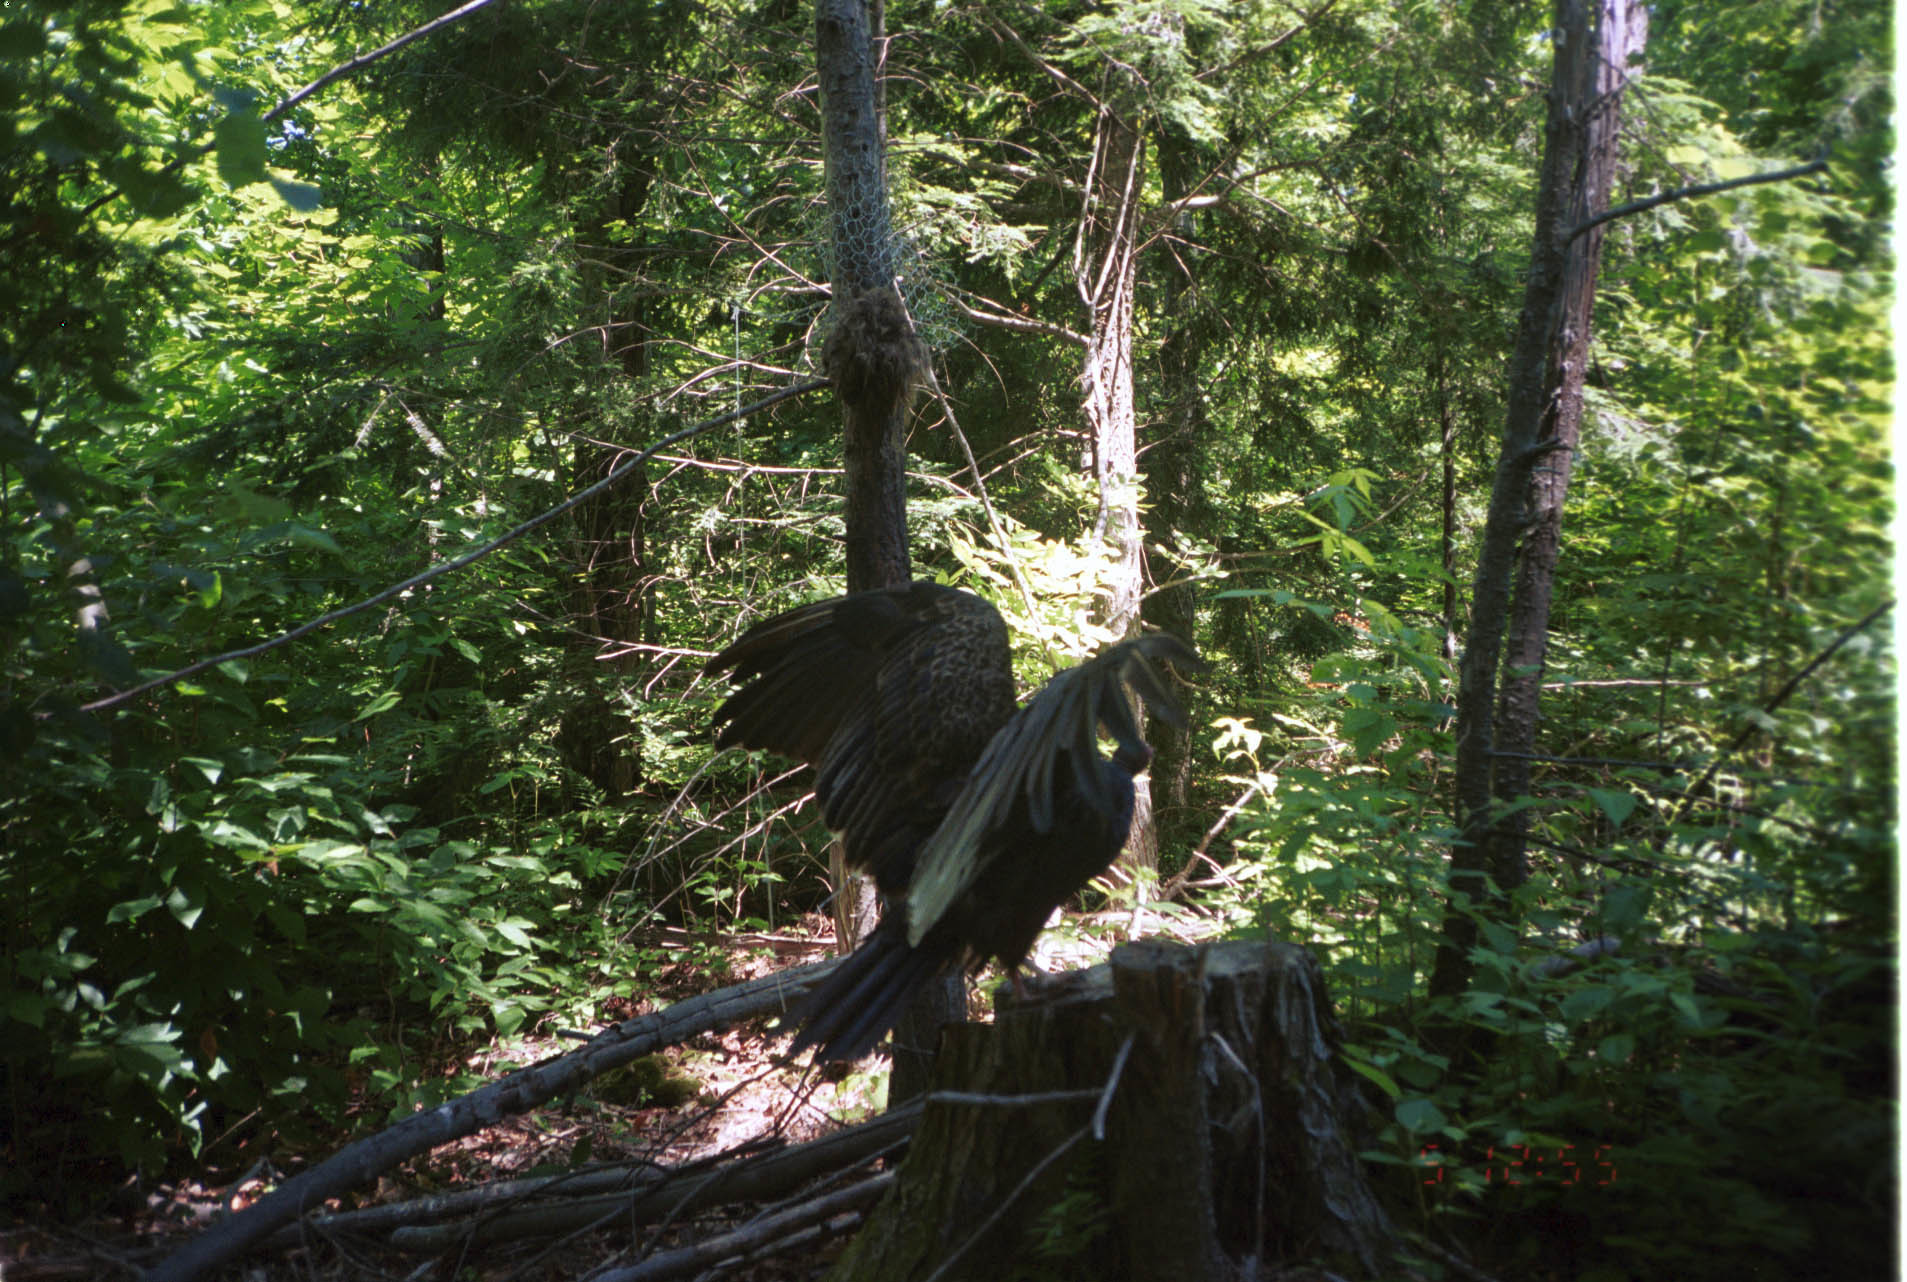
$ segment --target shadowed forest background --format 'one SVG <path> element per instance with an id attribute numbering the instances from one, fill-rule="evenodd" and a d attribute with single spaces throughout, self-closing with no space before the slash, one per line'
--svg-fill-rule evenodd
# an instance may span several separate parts
<path id="1" fill-rule="evenodd" d="M 1079 956 L 1133 932 L 1293 941 L 1320 958 L 1373 1110 L 1365 1154 L 1400 1225 L 1513 1275 L 1576 1279 L 1875 1276 L 1892 1265 L 1895 1149 L 1895 662 L 1891 594 L 1892 10 L 1875 0 L 1656 5 L 1642 75 L 1627 91 L 1613 204 L 1825 158 L 1821 173 L 1653 206 L 1607 225 L 1527 797 L 1529 879 L 1475 925 L 1463 991 L 1428 995 L 1451 904 L 1453 718 L 1471 578 L 1500 441 L 1530 240 L 1551 55 L 1545 4 L 1163 0 L 890 5 L 881 67 L 896 276 L 936 372 L 906 437 L 912 572 L 985 594 L 1009 621 L 1023 685 L 1124 632 L 1121 599 L 1204 654 L 1187 733 L 1154 725 L 1150 836 L 1058 932 Z M 79 1218 L 195 1174 L 301 1162 L 481 1082 L 490 1053 L 713 989 L 775 945 L 826 933 L 827 834 L 786 761 L 713 750 L 705 661 L 751 622 L 844 588 L 841 413 L 827 394 L 799 397 L 660 451 L 621 483 L 479 561 L 283 646 L 115 701 L 144 680 L 269 638 L 457 557 L 578 492 L 662 437 L 814 377 L 832 314 L 811 6 L 558 0 L 486 6 L 273 112 L 321 74 L 438 15 L 415 4 L 21 2 L 0 9 L 0 774 L 0 1196 L 17 1224 Z M 1611 1179 L 1508 1178 L 1506 1153 L 1608 1165 Z M 1102 414 L 1134 424 L 1134 471 L 1106 463 Z M 1106 325 L 1123 325 L 1130 398 L 1110 392 Z M 1098 305 L 1118 243 L 1132 274 L 1117 317 Z"/>

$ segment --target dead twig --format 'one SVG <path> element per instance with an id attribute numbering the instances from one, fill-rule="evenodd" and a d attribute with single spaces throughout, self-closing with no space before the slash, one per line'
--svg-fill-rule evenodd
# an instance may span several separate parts
<path id="1" fill-rule="evenodd" d="M 644 1224 L 691 1215 L 710 1207 L 778 1198 L 822 1176 L 835 1175 L 904 1146 L 918 1123 L 921 1107 L 918 1102 L 804 1144 L 733 1159 L 729 1153 L 670 1172 L 587 1172 L 511 1184 L 532 1186 L 515 1195 L 518 1202 L 540 1197 L 542 1204 L 497 1212 L 507 1199 L 484 1190 L 315 1220 L 313 1229 L 348 1227 L 340 1221 L 396 1225 L 390 1245 L 408 1251 L 438 1254 L 464 1242 L 489 1242 L 566 1234 L 601 1223 Z M 440 1220 L 444 1204 L 453 1202 L 491 1216 L 478 1224 L 399 1222 L 398 1214 L 412 1208 Z"/>
<path id="2" fill-rule="evenodd" d="M 586 1276 L 586 1282 L 656 1282 L 695 1274 L 768 1247 L 784 1249 L 789 1239 L 813 1241 L 816 1229 L 839 1216 L 866 1208 L 885 1194 L 897 1178 L 893 1172 L 885 1172 L 864 1181 L 763 1218 L 740 1229 L 688 1246 L 656 1254 L 632 1267 L 594 1272 Z M 860 1222 L 858 1216 L 835 1227 L 842 1233 Z"/>

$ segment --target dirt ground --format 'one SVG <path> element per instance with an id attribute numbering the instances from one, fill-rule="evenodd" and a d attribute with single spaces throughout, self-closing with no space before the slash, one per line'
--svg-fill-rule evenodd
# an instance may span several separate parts
<path id="1" fill-rule="evenodd" d="M 821 1070 L 783 1060 L 787 1037 L 764 1021 L 700 1036 L 594 1080 L 578 1094 L 497 1124 L 403 1164 L 329 1210 L 392 1205 L 528 1177 L 555 1175 L 614 1164 L 677 1169 L 801 1143 L 884 1110 L 888 1064 L 883 1056 Z M 219 1172 L 142 1190 L 129 1187 L 110 1212 L 73 1225 L 14 1225 L 0 1232 L 0 1282 L 55 1282 L 136 1277 L 214 1219 L 244 1209 L 280 1181 L 331 1155 L 329 1150 L 276 1157 L 242 1172 Z M 255 1253 L 223 1274 L 249 1282 L 382 1282 L 386 1279 L 524 1280 L 577 1278 L 603 1267 L 625 1267 L 672 1246 L 741 1224 L 760 1208 L 741 1206 L 678 1224 L 610 1227 L 557 1239 L 490 1244 L 429 1257 L 366 1244 L 321 1242 Z M 726 975 L 682 968 L 661 974 L 655 993 L 608 1014 L 613 1021 L 645 1014 L 690 996 L 830 956 L 833 942 L 825 920 L 816 916 L 781 934 L 740 936 L 728 941 Z M 1094 965 L 1138 923 L 1100 918 L 1046 933 L 1032 961 L 1044 971 Z M 463 1072 L 489 1080 L 574 1049 L 585 1030 L 547 1032 L 486 1047 L 462 1063 Z M 803 1248 L 701 1274 L 759 1282 L 819 1276 L 845 1240 L 821 1231 Z M 974 1016 L 988 1017 L 990 977 L 975 985 Z"/>

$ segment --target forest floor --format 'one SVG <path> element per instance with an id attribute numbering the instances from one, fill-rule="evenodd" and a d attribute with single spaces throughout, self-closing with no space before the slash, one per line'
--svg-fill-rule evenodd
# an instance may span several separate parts
<path id="1" fill-rule="evenodd" d="M 350 1198 L 329 1202 L 332 1211 L 403 1204 L 498 1183 L 618 1163 L 649 1170 L 679 1170 L 800 1143 L 883 1111 L 889 1064 L 883 1056 L 821 1071 L 785 1062 L 785 1035 L 763 1020 L 698 1036 L 590 1081 L 586 1089 L 405 1162 Z M 45 1282 L 136 1277 L 216 1218 L 249 1207 L 274 1185 L 330 1156 L 350 1138 L 308 1130 L 301 1144 L 279 1131 L 268 1159 L 202 1170 L 196 1177 L 144 1187 L 130 1180 L 109 1208 L 69 1224 L 17 1224 L 0 1228 L 0 1277 L 7 1282 Z M 559 1239 L 527 1239 L 423 1255 L 353 1242 L 347 1250 L 325 1243 L 260 1251 L 229 1272 L 250 1282 L 447 1278 L 569 1279 L 612 1261 L 628 1262 L 741 1223 L 759 1208 L 729 1206 L 678 1223 L 604 1228 Z M 713 966 L 684 963 L 662 970 L 653 994 L 605 1016 L 612 1022 L 647 1013 L 704 992 L 824 958 L 832 953 L 832 928 L 816 915 L 778 933 L 730 936 Z M 1094 965 L 1140 924 L 1130 912 L 1075 918 L 1044 936 L 1032 961 L 1048 973 Z M 554 1030 L 485 1046 L 443 1070 L 488 1081 L 575 1049 L 575 1035 Z M 844 1242 L 824 1237 L 801 1255 L 780 1255 L 719 1275 L 745 1282 L 816 1276 Z M 990 1017 L 990 980 L 974 986 L 973 1016 Z"/>

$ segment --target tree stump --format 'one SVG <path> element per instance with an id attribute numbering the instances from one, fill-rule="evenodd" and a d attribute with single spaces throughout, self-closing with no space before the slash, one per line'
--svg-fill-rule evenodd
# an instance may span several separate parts
<path id="1" fill-rule="evenodd" d="M 1107 965 L 1042 982 L 1025 1002 L 1004 1003 L 995 1024 L 947 1028 L 926 1109 L 898 1181 L 830 1275 L 834 1282 L 952 1281 L 1039 1274 L 1173 1281 L 1264 1276 L 1278 1261 L 1323 1260 L 1340 1274 L 1372 1276 L 1388 1263 L 1391 1230 L 1355 1159 L 1357 1098 L 1335 1056 L 1337 1033 L 1317 965 L 1303 950 L 1285 944 L 1240 942 L 1197 947 L 1144 942 L 1119 947 Z"/>

